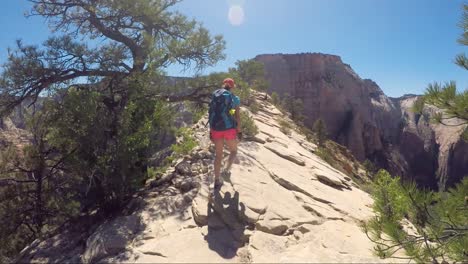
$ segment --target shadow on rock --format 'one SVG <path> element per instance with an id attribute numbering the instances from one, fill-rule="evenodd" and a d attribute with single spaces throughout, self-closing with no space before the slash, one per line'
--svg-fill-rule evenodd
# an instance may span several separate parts
<path id="1" fill-rule="evenodd" d="M 245 231 L 246 227 L 242 219 L 245 219 L 245 206 L 243 203 L 239 203 L 239 193 L 235 192 L 233 197 L 230 192 L 226 192 L 223 197 L 219 191 L 215 191 L 213 199 L 208 206 L 208 232 L 205 239 L 208 243 L 210 249 L 218 253 L 222 257 L 226 259 L 233 259 L 237 254 L 237 250 L 245 244 L 248 240 L 248 236 L 245 235 Z"/>

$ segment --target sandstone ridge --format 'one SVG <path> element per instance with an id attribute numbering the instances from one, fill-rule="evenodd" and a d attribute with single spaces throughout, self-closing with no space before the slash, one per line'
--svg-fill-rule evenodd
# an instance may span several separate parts
<path id="1" fill-rule="evenodd" d="M 127 263 L 196 262 L 202 263 L 223 262 L 247 263 L 266 262 L 317 262 L 321 263 L 330 262 L 381 262 L 371 251 L 373 245 L 359 228 L 359 222 L 372 216 L 370 196 L 364 192 L 346 175 L 332 167 L 314 154 L 316 147 L 313 143 L 307 142 L 304 136 L 295 132 L 288 136 L 280 132 L 278 121 L 283 118 L 279 111 L 268 103 L 260 100 L 261 110 L 253 116 L 259 131 L 257 138 L 240 142 L 238 157 L 229 175 L 225 175 L 222 189 L 209 199 L 209 185 L 213 159 L 204 119 L 194 126 L 194 134 L 200 144 L 190 155 L 180 159 L 173 164 L 162 178 L 148 183 L 147 188 L 134 197 L 127 207 L 120 215 L 86 228 L 71 228 L 43 241 L 38 240 L 22 251 L 19 262 L 95 262 L 110 263 L 123 262 Z"/>

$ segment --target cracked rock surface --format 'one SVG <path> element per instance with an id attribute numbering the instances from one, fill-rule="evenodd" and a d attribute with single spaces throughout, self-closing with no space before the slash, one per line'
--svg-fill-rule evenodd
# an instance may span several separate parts
<path id="1" fill-rule="evenodd" d="M 210 201 L 210 172 L 195 176 L 201 183 L 189 205 L 158 219 L 146 217 L 144 221 L 147 227 L 144 232 L 150 233 L 150 239 L 135 238 L 132 245 L 121 255 L 135 262 L 279 262 L 376 262 L 381 261 L 370 252 L 373 246 L 359 227 L 359 222 L 373 215 L 370 208 L 372 201 L 368 194 L 354 187 L 347 176 L 332 167 L 313 154 L 314 145 L 305 141 L 300 135 L 287 136 L 281 132 L 274 118 L 267 118 L 260 110 L 260 116 L 254 119 L 260 131 L 256 140 L 240 142 L 237 160 L 233 166 L 229 178 L 224 180 L 224 184 Z M 195 132 L 201 144 L 199 153 L 208 148 L 206 134 Z M 114 257 L 105 261 L 120 261 Z M 175 194 L 167 199 L 177 199 Z M 152 208 L 159 210 L 153 204 Z"/>
<path id="2" fill-rule="evenodd" d="M 73 259 L 88 262 L 162 263 L 167 262 L 213 263 L 226 262 L 240 263 L 270 262 L 317 262 L 321 263 L 342 262 L 381 262 L 371 251 L 373 245 L 359 228 L 359 222 L 372 216 L 371 206 L 372 200 L 368 194 L 355 187 L 350 178 L 332 167 L 314 154 L 316 146 L 306 141 L 304 137 L 294 132 L 288 136 L 280 132 L 276 117 L 281 114 L 270 105 L 265 105 L 266 111 L 260 111 L 254 119 L 260 131 L 256 139 L 240 143 L 237 159 L 231 169 L 230 175 L 225 175 L 223 187 L 215 193 L 211 188 L 213 155 L 210 151 L 208 133 L 203 125 L 194 125 L 194 134 L 200 144 L 189 157 L 181 158 L 158 182 L 148 184 L 148 190 L 139 196 L 139 207 L 128 216 L 117 218 L 96 228 L 79 250 L 74 249 Z M 53 258 L 40 260 L 53 262 Z M 118 241 L 112 241 L 112 237 L 117 237 Z M 203 118 L 198 124 L 205 124 Z M 33 256 L 28 261 L 35 261 Z"/>

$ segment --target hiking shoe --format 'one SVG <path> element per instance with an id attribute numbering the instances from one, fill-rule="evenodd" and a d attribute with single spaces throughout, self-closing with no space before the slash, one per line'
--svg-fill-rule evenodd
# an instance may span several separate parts
<path id="1" fill-rule="evenodd" d="M 231 175 L 231 172 L 227 170 L 223 170 L 225 171 L 221 172 L 221 177 L 225 179 L 229 179 Z"/>

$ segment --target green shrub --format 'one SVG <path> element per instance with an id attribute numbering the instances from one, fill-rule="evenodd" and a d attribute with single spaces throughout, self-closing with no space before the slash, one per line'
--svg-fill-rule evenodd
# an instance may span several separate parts
<path id="1" fill-rule="evenodd" d="M 254 101 L 250 104 L 249 108 L 251 112 L 255 114 L 256 112 L 257 114 L 260 109 L 260 105 L 255 101 Z"/>
<path id="2" fill-rule="evenodd" d="M 374 190 L 373 185 L 370 183 L 361 183 L 359 186 L 360 189 L 365 192 L 369 194 L 373 194 L 372 193 Z"/>
<path id="3" fill-rule="evenodd" d="M 258 128 L 255 123 L 255 122 L 251 116 L 245 111 L 241 111 L 240 113 L 240 117 L 241 129 L 243 133 L 244 136 L 248 138 L 254 137 L 257 133 L 258 135 Z"/>
<path id="4" fill-rule="evenodd" d="M 304 125 L 298 125 L 298 130 L 305 136 L 307 141 L 312 142 L 316 142 L 316 138 L 314 134 L 311 129 L 310 129 Z"/>
<path id="5" fill-rule="evenodd" d="M 334 167 L 338 167 L 337 161 L 334 159 L 332 153 L 326 148 L 322 147 L 318 147 L 315 153 L 318 156 L 323 160 L 328 163 Z"/>
<path id="6" fill-rule="evenodd" d="M 363 164 L 364 167 L 368 175 L 368 176 L 373 177 L 378 171 L 378 167 L 373 163 L 370 160 L 366 159 Z"/>
<path id="7" fill-rule="evenodd" d="M 250 106 L 254 99 L 251 98 L 251 89 L 244 84 L 243 87 L 239 82 L 237 85 L 237 89 L 235 89 L 234 93 L 238 96 L 240 100 L 243 105 Z"/>
<path id="8" fill-rule="evenodd" d="M 271 95 L 272 104 L 276 106 L 279 106 L 281 102 L 279 97 L 277 93 L 275 92 L 274 91 Z"/>
<path id="9" fill-rule="evenodd" d="M 159 174 L 160 176 L 158 169 L 160 168 L 148 167 L 147 170 L 147 178 L 151 179 L 155 179 L 159 177 Z"/>
<path id="10" fill-rule="evenodd" d="M 411 108 L 411 111 L 417 114 L 421 114 L 423 113 L 423 109 L 425 104 L 424 97 L 418 97 L 413 104 Z"/>
<path id="11" fill-rule="evenodd" d="M 208 107 L 206 105 L 194 102 L 184 102 L 184 103 L 187 108 L 192 114 L 192 123 L 194 124 L 198 122 L 208 111 Z"/>
<path id="12" fill-rule="evenodd" d="M 467 142 L 468 142 L 468 128 L 467 126 L 462 134 L 462 138 Z"/>
<path id="13" fill-rule="evenodd" d="M 188 128 L 183 127 L 183 128 L 178 129 L 176 133 L 177 138 L 179 138 L 178 143 L 172 145 L 172 149 L 175 154 L 178 155 L 184 155 L 189 154 L 192 149 L 196 146 L 197 146 L 197 143 L 192 134 L 192 131 Z"/>
<path id="14" fill-rule="evenodd" d="M 293 128 L 293 127 L 290 123 L 285 120 L 281 119 L 280 121 L 279 119 L 280 130 L 281 132 L 287 135 L 291 135 L 291 131 Z"/>
<path id="15" fill-rule="evenodd" d="M 164 175 L 167 171 L 170 166 L 175 159 L 175 157 L 174 155 L 170 155 L 163 160 L 159 166 L 155 167 L 148 166 L 147 171 L 147 178 L 150 179 L 157 179 Z"/>

